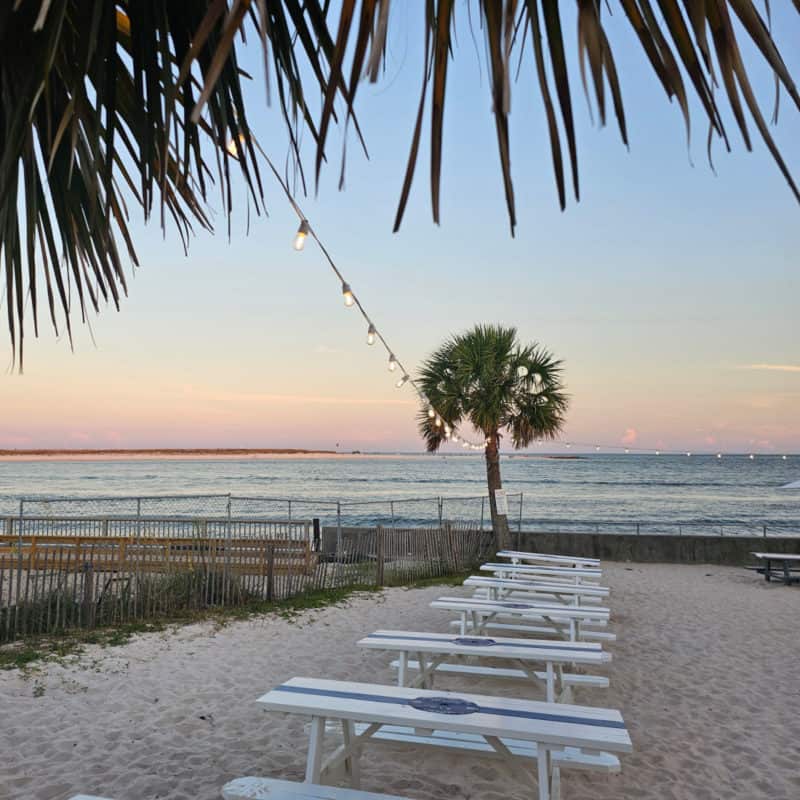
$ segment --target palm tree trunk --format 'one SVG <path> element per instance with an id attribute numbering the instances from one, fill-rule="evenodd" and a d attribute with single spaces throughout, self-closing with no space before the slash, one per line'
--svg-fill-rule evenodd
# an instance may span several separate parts
<path id="1" fill-rule="evenodd" d="M 489 443 L 485 450 L 485 455 L 491 517 L 496 546 L 497 550 L 507 549 L 510 537 L 507 516 L 503 514 L 498 514 L 496 500 L 495 491 L 502 488 L 499 455 L 498 437 L 496 432 L 489 436 Z"/>

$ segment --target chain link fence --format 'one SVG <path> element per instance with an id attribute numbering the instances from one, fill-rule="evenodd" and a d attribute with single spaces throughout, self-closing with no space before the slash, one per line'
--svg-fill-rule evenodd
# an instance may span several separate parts
<path id="1" fill-rule="evenodd" d="M 461 496 L 395 497 L 367 501 L 318 498 L 288 498 L 226 494 L 124 497 L 113 496 L 0 498 L 0 516 L 35 519 L 124 519 L 215 519 L 318 520 L 321 527 L 399 527 L 408 528 L 440 525 L 445 521 L 474 525 L 480 530 L 492 529 L 488 496 Z M 800 521 L 746 523 L 734 520 L 635 520 L 568 519 L 541 516 L 541 507 L 534 494 L 508 493 L 508 526 L 515 532 L 650 535 L 800 537 Z"/>

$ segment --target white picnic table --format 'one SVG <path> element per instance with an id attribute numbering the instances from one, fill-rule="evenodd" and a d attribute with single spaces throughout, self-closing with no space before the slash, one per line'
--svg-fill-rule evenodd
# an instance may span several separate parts
<path id="1" fill-rule="evenodd" d="M 497 678 L 523 679 L 544 686 L 546 701 L 555 702 L 565 698 L 571 685 L 608 686 L 608 679 L 601 676 L 564 673 L 564 664 L 580 664 L 586 666 L 600 666 L 611 662 L 611 655 L 603 650 L 599 644 L 590 643 L 476 636 L 455 636 L 451 634 L 412 631 L 378 630 L 360 640 L 358 646 L 370 649 L 395 651 L 399 654 L 399 660 L 391 665 L 398 670 L 398 686 L 433 688 L 434 673 L 449 672 Z M 451 662 L 465 658 L 502 660 L 516 666 L 510 669 L 493 666 L 474 666 Z M 531 666 L 535 663 L 546 665 L 544 670 L 536 670 Z M 409 681 L 409 670 L 415 670 L 419 673 Z"/>
<path id="2" fill-rule="evenodd" d="M 523 551 L 505 550 L 501 550 L 495 555 L 499 558 L 509 559 L 513 563 L 568 565 L 575 567 L 599 567 L 600 563 L 600 559 L 587 557 L 582 557 L 554 554 L 547 554 Z"/>
<path id="3" fill-rule="evenodd" d="M 602 570 L 592 567 L 544 566 L 524 564 L 514 564 L 502 562 L 489 562 L 481 565 L 480 570 L 484 572 L 492 572 L 496 577 L 511 578 L 525 578 L 539 580 L 553 580 L 561 582 L 570 582 L 578 585 L 596 583 L 601 579 Z"/>
<path id="4" fill-rule="evenodd" d="M 523 620 L 545 620 L 552 626 L 558 636 L 574 642 L 581 638 L 581 622 L 607 623 L 610 616 L 609 608 L 596 606 L 586 607 L 549 602 L 528 600 L 493 600 L 470 597 L 441 597 L 431 603 L 431 607 L 458 612 L 460 619 L 460 631 L 462 636 L 466 636 L 469 631 L 477 635 L 485 634 L 487 624 L 498 618 L 517 617 Z"/>
<path id="5" fill-rule="evenodd" d="M 757 572 L 765 575 L 765 581 L 770 582 L 774 577 L 788 585 L 794 582 L 800 582 L 800 575 L 796 574 L 800 569 L 800 554 L 777 553 L 771 552 L 752 552 L 751 555 L 764 562 L 763 566 L 755 568 Z M 773 567 L 772 562 L 777 562 L 780 566 Z"/>
<path id="6" fill-rule="evenodd" d="M 300 677 L 295 677 L 265 694 L 257 701 L 271 710 L 310 716 L 311 722 L 305 781 L 318 784 L 334 769 L 345 764 L 353 787 L 359 788 L 359 754 L 366 743 L 380 740 L 382 730 L 389 729 L 386 739 L 395 743 L 402 741 L 419 746 L 447 747 L 496 755 L 515 773 L 530 782 L 533 774 L 529 759 L 535 757 L 539 800 L 549 800 L 558 796 L 560 784 L 560 767 L 572 762 L 602 763 L 597 756 L 631 752 L 632 744 L 621 714 L 614 710 L 474 694 L 445 692 L 415 688 Z M 325 758 L 326 720 L 341 726 L 341 743 Z"/>
<path id="7" fill-rule="evenodd" d="M 484 592 L 489 599 L 497 600 L 512 597 L 528 597 L 554 600 L 558 602 L 580 605 L 586 602 L 597 602 L 599 598 L 609 597 L 609 588 L 591 584 L 560 583 L 552 581 L 527 580 L 522 578 L 503 578 L 483 576 L 471 576 L 464 581 L 464 585 Z"/>

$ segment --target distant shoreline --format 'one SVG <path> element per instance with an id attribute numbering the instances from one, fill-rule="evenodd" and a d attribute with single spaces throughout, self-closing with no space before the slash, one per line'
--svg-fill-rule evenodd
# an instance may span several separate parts
<path id="1" fill-rule="evenodd" d="M 349 456 L 354 454 L 333 451 L 296 448 L 274 448 L 264 449 L 240 448 L 157 448 L 153 449 L 80 449 L 68 450 L 50 449 L 0 450 L 0 461 L 20 461 L 43 460 L 61 461 L 66 460 L 139 460 L 161 459 L 186 460 L 211 459 L 230 459 L 243 458 L 250 459 L 284 457 L 305 457 L 312 458 L 342 456 Z"/>

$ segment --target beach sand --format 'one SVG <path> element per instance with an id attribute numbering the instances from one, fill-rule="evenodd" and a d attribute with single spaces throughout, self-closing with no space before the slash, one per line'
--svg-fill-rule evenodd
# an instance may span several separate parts
<path id="1" fill-rule="evenodd" d="M 145 635 L 117 648 L 91 647 L 65 664 L 47 664 L 25 676 L 16 671 L 0 673 L 0 799 L 61 800 L 81 791 L 121 800 L 212 800 L 227 780 L 252 773 L 302 780 L 306 753 L 305 719 L 265 711 L 254 700 L 275 684 L 298 675 L 393 683 L 389 654 L 355 648 L 358 638 L 378 628 L 445 631 L 449 617 L 427 606 L 438 595 L 462 590 L 433 588 L 397 589 L 353 599 L 346 606 L 306 612 L 292 621 L 273 615 L 217 628 L 210 624 L 193 625 L 173 632 Z M 770 584 L 739 568 L 687 565 L 604 564 L 605 580 L 612 589 L 611 606 L 618 641 L 612 644 L 611 689 L 577 691 L 575 701 L 621 709 L 634 742 L 634 753 L 622 756 L 621 774 L 563 773 L 564 800 L 712 800 L 795 799 L 800 797 L 800 590 Z M 395 747 L 367 747 L 363 759 L 363 788 L 427 799 L 515 800 L 536 797 L 534 786 L 520 784 L 498 761 Z M 523 684 L 440 676 L 437 687 L 507 695 L 533 691 Z"/>

